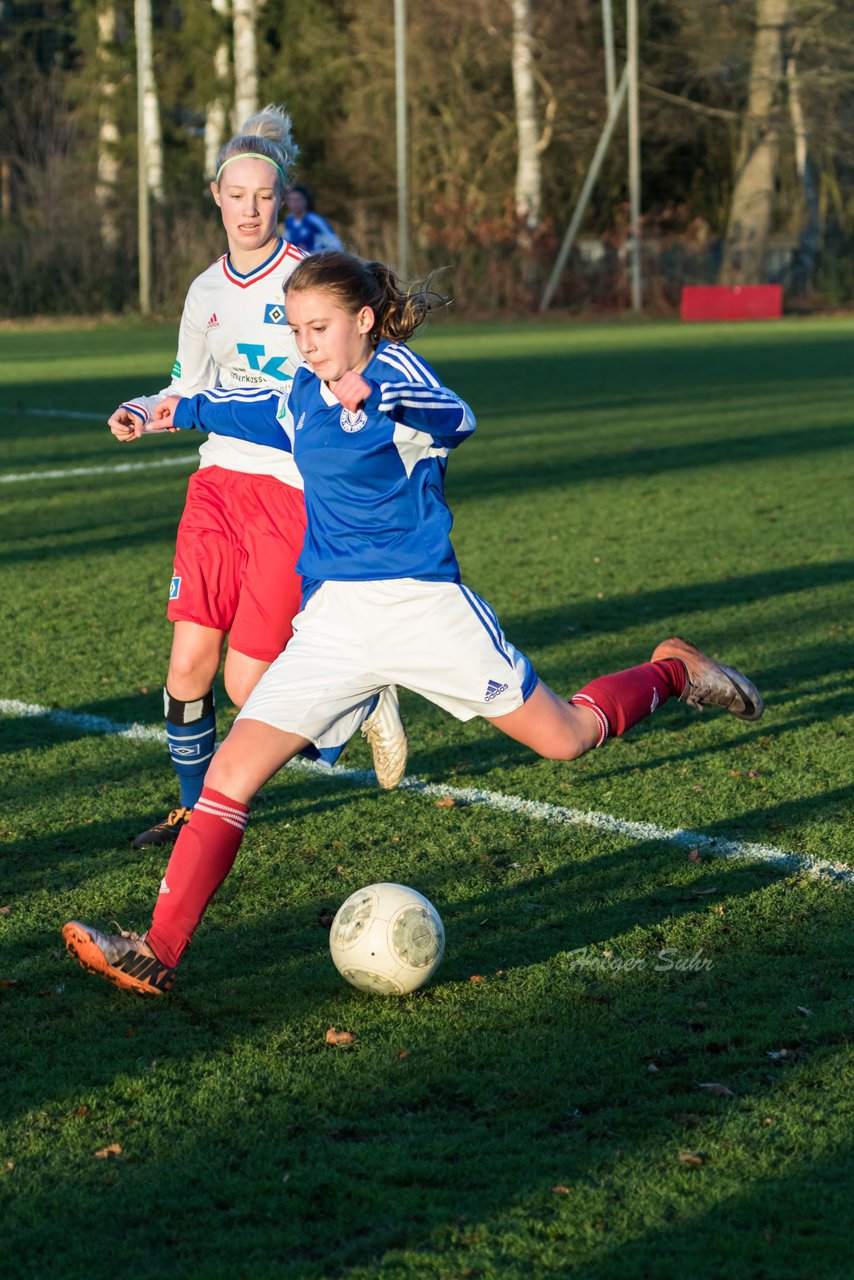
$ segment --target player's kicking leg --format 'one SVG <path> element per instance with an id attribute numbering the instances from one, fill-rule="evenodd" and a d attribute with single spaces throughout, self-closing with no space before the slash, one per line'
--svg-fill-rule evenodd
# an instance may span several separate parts
<path id="1" fill-rule="evenodd" d="M 648 663 L 595 679 L 566 701 L 540 682 L 522 706 L 500 717 L 487 717 L 496 727 L 549 759 L 575 759 L 614 736 L 620 736 L 671 698 L 677 698 L 700 710 L 713 706 L 745 720 L 757 721 L 764 713 L 764 702 L 755 684 L 739 671 L 714 661 L 695 646 L 676 636 L 659 644 Z"/>
<path id="2" fill-rule="evenodd" d="M 361 726 L 361 733 L 368 741 L 372 750 L 375 773 L 380 787 L 384 789 L 395 789 L 405 774 L 408 747 L 407 736 L 401 719 L 397 689 L 393 684 L 379 692 L 377 706 Z"/>

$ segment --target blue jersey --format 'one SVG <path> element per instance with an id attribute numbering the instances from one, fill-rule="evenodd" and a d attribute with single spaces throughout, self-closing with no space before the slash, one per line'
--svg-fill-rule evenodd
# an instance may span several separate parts
<path id="1" fill-rule="evenodd" d="M 268 443 L 278 428 L 283 448 L 291 448 L 304 482 L 308 524 L 304 547 L 297 568 L 304 578 L 306 598 L 324 580 L 352 581 L 403 578 L 460 581 L 459 569 L 450 539 L 452 517 L 444 496 L 444 477 L 449 451 L 471 435 L 475 425 L 470 408 L 453 392 L 442 386 L 429 364 L 404 345 L 382 341 L 362 374 L 372 390 L 357 413 L 347 411 L 323 382 L 306 367 L 296 373 L 287 402 L 275 391 L 206 392 L 179 403 L 174 423 Z"/>
<path id="2" fill-rule="evenodd" d="M 327 221 L 316 213 L 309 211 L 299 221 L 292 215 L 288 215 L 285 220 L 285 236 L 287 240 L 309 254 L 327 250 L 340 250 L 343 244 Z"/>

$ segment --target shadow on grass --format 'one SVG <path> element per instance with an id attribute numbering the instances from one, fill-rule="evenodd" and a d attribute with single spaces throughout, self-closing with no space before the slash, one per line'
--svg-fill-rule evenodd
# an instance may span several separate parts
<path id="1" fill-rule="evenodd" d="M 182 993 L 152 1008 L 79 975 L 65 975 L 66 998 L 42 1006 L 21 1070 L 38 1055 L 40 1077 L 23 1083 L 16 1106 L 33 1107 L 32 1137 L 67 1152 L 60 1171 L 32 1186 L 19 1219 L 53 1225 L 30 1236 L 21 1255 L 32 1269 L 56 1244 L 56 1225 L 64 1233 L 63 1274 L 81 1277 L 97 1240 L 101 1251 L 121 1247 L 125 1266 L 192 1276 L 209 1260 L 222 1269 L 322 1279 L 358 1273 L 430 1275 L 438 1255 L 459 1267 L 441 1275 L 493 1274 L 478 1258 L 484 1223 L 512 1236 L 521 1274 L 536 1274 L 544 1235 L 565 1203 L 550 1191 L 558 1183 L 596 1192 L 599 1206 L 627 1212 L 633 1226 L 617 1271 L 583 1269 L 582 1275 L 633 1275 L 629 1263 L 657 1251 L 655 1277 L 671 1274 L 688 1243 L 689 1225 L 668 1220 L 685 1179 L 698 1171 L 678 1168 L 677 1152 L 722 1137 L 722 1125 L 748 1107 L 787 1106 L 802 1068 L 831 1063 L 849 1028 L 835 988 L 850 940 L 840 925 L 817 928 L 795 884 L 782 884 L 760 869 L 729 866 L 720 880 L 724 919 L 694 901 L 650 902 L 646 894 L 612 906 L 594 867 L 584 896 L 581 867 L 537 880 L 537 898 L 548 898 L 554 927 L 525 928 L 518 886 L 460 898 L 448 916 L 453 949 L 436 985 L 393 1006 L 340 988 L 311 915 L 319 898 L 294 913 L 275 903 L 233 923 L 225 902 L 191 959 Z M 623 976 L 574 967 L 567 944 L 602 944 L 647 958 L 646 970 Z M 566 1251 L 558 1273 L 572 1275 L 574 1250 L 605 1268 L 610 1254 L 607 1233 L 592 1250 L 570 1209 L 551 1246 Z M 704 973 L 656 973 L 651 966 L 661 946 L 707 947 L 714 966 Z M 729 1275 L 731 1238 L 706 1230 L 691 1275 Z M 659 1189 L 648 1202 L 634 1203 L 618 1172 L 624 1156 L 644 1167 Z M 778 1207 L 776 1257 L 810 1245 L 807 1231 Z M 764 1224 L 733 1213 L 747 1234 L 735 1248 L 761 1256 Z M 327 1049 L 322 1036 L 329 1023 L 357 1033 L 351 1053 Z M 811 1199 L 810 1165 L 783 1181 L 795 1203 Z M 765 1192 L 745 1191 L 742 1169 L 725 1204 L 768 1203 Z M 438 900 L 455 878 L 454 867 L 435 868 L 426 889 Z M 758 913 L 749 937 L 727 917 L 755 899 Z M 700 1225 L 714 1216 L 696 1197 L 679 1214 Z M 98 1163 L 91 1153 L 111 1140 L 123 1146 L 120 1161 Z M 846 1192 L 822 1181 L 842 1223 Z M 707 1080 L 723 1082 L 733 1097 L 715 1097 L 696 1088 Z M 423 1250 L 424 1268 L 405 1271 L 403 1251 Z M 808 1027 L 794 1006 L 808 1000 L 816 1015 Z M 776 894 L 774 909 L 761 914 L 763 886 Z M 476 924 L 485 909 L 495 923 L 491 934 Z M 464 981 L 472 969 L 488 976 L 478 987 Z M 14 1221 L 6 1230 L 9 1247 L 18 1245 Z M 767 1055 L 783 1047 L 788 1054 L 774 1065 Z M 621 875 L 614 854 L 608 874 Z"/>

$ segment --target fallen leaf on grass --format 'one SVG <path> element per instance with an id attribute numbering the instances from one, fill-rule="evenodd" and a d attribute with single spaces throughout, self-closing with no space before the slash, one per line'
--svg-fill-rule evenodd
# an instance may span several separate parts
<path id="1" fill-rule="evenodd" d="M 339 1031 L 333 1026 L 326 1031 L 325 1039 L 327 1044 L 342 1047 L 352 1045 L 355 1041 L 355 1035 L 347 1031 Z"/>
<path id="2" fill-rule="evenodd" d="M 436 807 L 456 807 L 456 802 L 451 796 L 445 796 L 445 797 L 434 802 Z"/>
<path id="3" fill-rule="evenodd" d="M 697 1087 L 710 1093 L 714 1096 L 733 1097 L 735 1096 L 733 1092 L 722 1084 L 713 1082 L 707 1083 L 699 1083 Z"/>
<path id="4" fill-rule="evenodd" d="M 689 852 L 688 857 L 689 861 L 696 862 L 701 862 L 701 857 L 700 853 L 698 849 L 693 849 Z"/>
<path id="5" fill-rule="evenodd" d="M 478 974 L 470 975 L 469 982 L 475 984 L 480 984 L 484 982 L 483 976 Z"/>
<path id="6" fill-rule="evenodd" d="M 730 771 L 730 777 L 740 777 L 750 779 L 758 778 L 762 775 L 759 770 L 754 769 L 740 770 L 734 769 Z"/>
<path id="7" fill-rule="evenodd" d="M 704 1165 L 704 1157 L 696 1153 L 686 1152 L 681 1152 L 678 1157 L 679 1162 L 696 1166 Z"/>
<path id="8" fill-rule="evenodd" d="M 8 915 L 11 911 L 11 907 L 8 905 L 0 906 L 0 914 L 4 915 Z"/>
<path id="9" fill-rule="evenodd" d="M 94 1153 L 94 1157 L 100 1159 L 104 1159 L 112 1157 L 117 1157 L 123 1154 L 121 1146 L 117 1143 L 112 1143 L 104 1148 Z"/>
<path id="10" fill-rule="evenodd" d="M 405 1049 L 401 1049 L 395 1055 L 398 1060 L 402 1060 L 406 1059 L 409 1055 L 409 1051 Z"/>
<path id="11" fill-rule="evenodd" d="M 72 1116 L 86 1118 L 90 1113 L 91 1108 L 85 1104 L 81 1104 L 79 1107 L 73 1108 L 70 1114 L 71 1114 Z"/>
<path id="12" fill-rule="evenodd" d="M 571 1194 L 571 1188 L 560 1184 L 559 1184 L 552 1187 L 551 1189 L 553 1193 L 565 1195 Z"/>

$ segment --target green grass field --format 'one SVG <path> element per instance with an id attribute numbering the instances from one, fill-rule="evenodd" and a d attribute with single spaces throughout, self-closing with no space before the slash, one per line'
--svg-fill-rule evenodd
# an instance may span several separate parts
<path id="1" fill-rule="evenodd" d="M 405 693 L 410 785 L 388 795 L 371 786 L 364 743 L 351 744 L 341 778 L 288 769 L 264 790 L 233 873 L 210 908 L 170 998 L 148 1003 L 86 976 L 65 954 L 58 931 L 68 918 L 145 928 L 165 859 L 132 851 L 129 838 L 174 805 L 176 792 L 162 743 L 108 731 L 129 724 L 159 729 L 170 630 L 164 616 L 174 536 L 195 448 L 185 436 L 118 446 L 102 422 L 120 398 L 164 384 L 174 356 L 174 325 L 0 330 L 2 585 L 0 952 L 0 1212 L 4 1277 L 110 1277 L 458 1280 L 470 1277 L 826 1279 L 851 1275 L 850 1210 L 854 1179 L 852 743 L 852 320 L 729 326 L 437 325 L 417 345 L 478 413 L 479 433 L 450 463 L 448 487 L 464 579 L 490 602 L 546 682 L 569 695 L 594 675 L 645 660 L 659 639 L 680 632 L 746 670 L 766 693 L 768 711 L 757 726 L 669 704 L 650 721 L 572 766 L 539 761 L 483 724 L 462 725 Z M 343 984 L 329 960 L 324 921 L 353 889 L 379 879 L 409 882 L 435 901 L 446 923 L 448 954 L 431 986 L 401 1001 L 359 994 Z M 355 1035 L 351 1049 L 326 1045 L 329 1026 Z M 555 806 L 528 812 L 505 796 Z M 578 824 L 589 811 L 618 821 Z"/>

